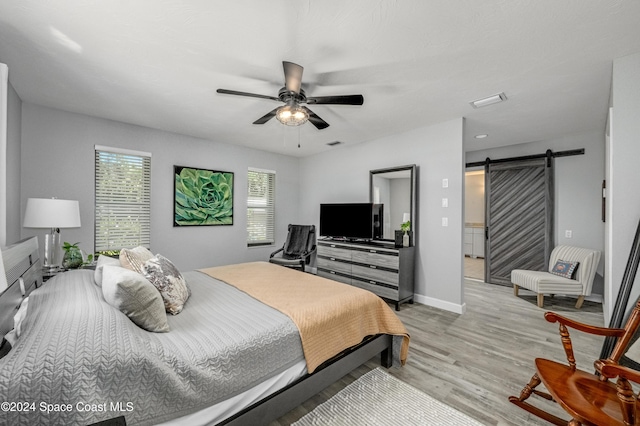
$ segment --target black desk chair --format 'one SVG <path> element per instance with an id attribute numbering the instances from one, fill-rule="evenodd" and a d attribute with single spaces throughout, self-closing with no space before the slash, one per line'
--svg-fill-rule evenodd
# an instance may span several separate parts
<path id="1" fill-rule="evenodd" d="M 311 256 L 316 250 L 315 225 L 298 225 L 288 224 L 288 233 L 286 241 L 283 247 L 270 254 L 269 262 L 276 264 L 293 268 L 298 268 L 305 272 L 305 265 L 309 264 Z M 275 256 L 280 252 L 281 256 Z"/>

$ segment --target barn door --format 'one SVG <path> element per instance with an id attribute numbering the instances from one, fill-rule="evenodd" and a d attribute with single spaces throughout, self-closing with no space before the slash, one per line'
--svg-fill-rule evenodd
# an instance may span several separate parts
<path id="1" fill-rule="evenodd" d="M 510 275 L 512 269 L 547 270 L 550 253 L 553 247 L 553 214 L 554 206 L 553 183 L 553 159 L 548 155 L 542 158 L 494 163 L 487 163 L 485 167 L 485 203 L 486 209 L 485 282 L 511 286 Z"/>

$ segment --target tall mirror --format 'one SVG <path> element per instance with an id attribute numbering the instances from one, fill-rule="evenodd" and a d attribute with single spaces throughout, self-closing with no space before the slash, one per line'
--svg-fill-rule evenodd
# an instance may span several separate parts
<path id="1" fill-rule="evenodd" d="M 394 240 L 396 230 L 400 230 L 402 224 L 408 221 L 411 223 L 409 230 L 413 233 L 413 240 L 416 241 L 416 171 L 416 165 L 408 165 L 370 171 L 370 202 L 383 205 L 382 232 L 381 238 L 385 240 Z"/>

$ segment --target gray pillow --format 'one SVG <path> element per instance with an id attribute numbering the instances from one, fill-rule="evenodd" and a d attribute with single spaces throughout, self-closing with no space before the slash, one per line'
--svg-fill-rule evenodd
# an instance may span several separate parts
<path id="1" fill-rule="evenodd" d="M 100 255 L 98 258 L 97 263 L 94 274 L 94 280 L 97 286 L 101 286 L 103 278 L 103 268 L 105 265 L 120 266 L 120 261 L 118 258 L 114 258 L 104 255 Z"/>
<path id="2" fill-rule="evenodd" d="M 105 265 L 103 268 L 102 289 L 105 300 L 112 306 L 116 308 L 126 315 L 137 325 L 146 330 L 154 332 L 165 332 L 169 331 L 163 300 L 158 290 L 141 274 L 119 266 Z"/>
<path id="3" fill-rule="evenodd" d="M 142 268 L 144 276 L 157 288 L 162 297 L 166 311 L 172 315 L 176 315 L 180 313 L 190 295 L 190 290 L 184 278 L 172 262 L 160 254 L 146 261 Z"/>

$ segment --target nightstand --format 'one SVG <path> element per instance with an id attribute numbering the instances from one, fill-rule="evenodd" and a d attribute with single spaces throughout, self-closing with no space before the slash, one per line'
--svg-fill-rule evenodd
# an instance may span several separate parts
<path id="1" fill-rule="evenodd" d="M 47 269 L 43 269 L 42 273 L 43 283 L 44 283 L 55 276 L 56 275 L 66 271 L 64 270 L 51 271 Z"/>

